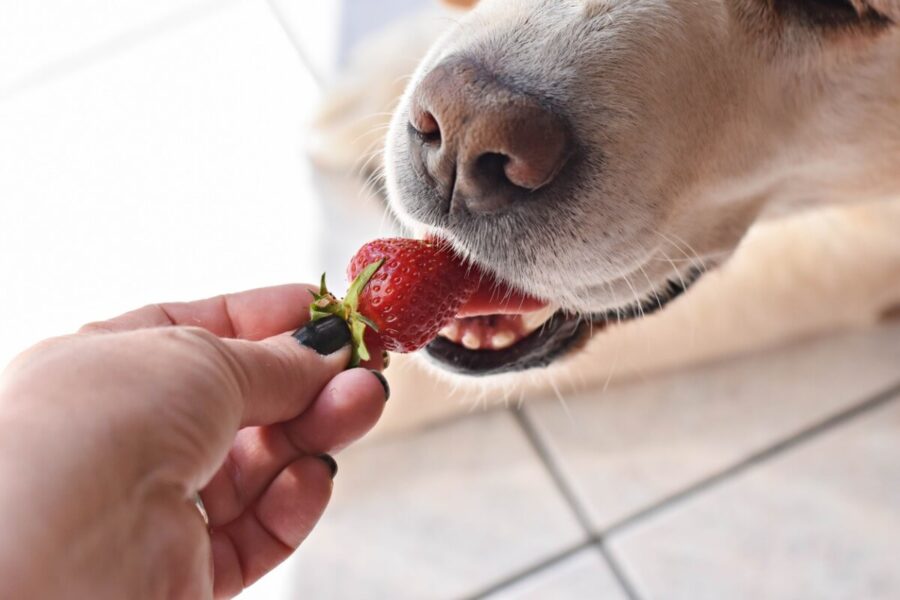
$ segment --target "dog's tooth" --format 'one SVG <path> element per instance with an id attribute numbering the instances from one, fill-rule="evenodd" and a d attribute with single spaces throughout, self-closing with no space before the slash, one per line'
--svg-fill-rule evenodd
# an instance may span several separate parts
<path id="1" fill-rule="evenodd" d="M 440 330 L 439 335 L 440 335 L 450 340 L 459 343 L 459 327 L 456 322 L 452 322 L 451 324 L 447 326 Z"/>
<path id="2" fill-rule="evenodd" d="M 470 350 L 477 350 L 481 349 L 481 340 L 479 336 L 475 333 L 471 331 L 467 331 L 463 336 L 461 342 L 464 347 Z"/>
<path id="3" fill-rule="evenodd" d="M 537 311 L 521 314 L 521 321 L 524 332 L 529 333 L 537 329 L 545 323 L 555 312 L 555 308 L 549 306 L 545 308 Z"/>
<path id="4" fill-rule="evenodd" d="M 502 350 L 510 347 L 516 342 L 516 336 L 511 332 L 502 330 L 493 334 L 491 341 L 492 347 L 496 350 Z"/>

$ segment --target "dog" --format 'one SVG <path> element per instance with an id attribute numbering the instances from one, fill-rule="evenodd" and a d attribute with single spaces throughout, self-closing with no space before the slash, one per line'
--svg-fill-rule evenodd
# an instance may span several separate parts
<path id="1" fill-rule="evenodd" d="M 367 48 L 367 57 L 334 88 L 331 106 L 317 121 L 316 162 L 339 169 L 362 154 L 356 138 L 382 146 L 384 185 L 391 210 L 407 232 L 440 238 L 511 286 L 551 303 L 542 314 L 492 314 L 458 320 L 423 352 L 432 368 L 404 378 L 419 407 L 423 384 L 437 372 L 469 375 L 506 397 L 605 385 L 612 379 L 688 365 L 832 330 L 867 325 L 897 312 L 900 293 L 900 0 L 483 0 L 478 3 L 457 1 L 452 25 L 431 16 L 418 20 L 413 38 L 430 44 L 412 70 L 409 38 L 399 59 L 396 29 Z M 381 118 L 354 120 L 371 109 L 372 93 L 394 104 L 386 135 L 359 136 L 359 128 L 379 125 Z M 398 75 L 412 72 L 401 92 Z M 387 83 L 373 86 L 373 71 Z"/>

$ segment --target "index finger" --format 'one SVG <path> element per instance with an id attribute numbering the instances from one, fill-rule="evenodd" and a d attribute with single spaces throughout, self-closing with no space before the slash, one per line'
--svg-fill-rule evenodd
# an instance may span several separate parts
<path id="1" fill-rule="evenodd" d="M 302 284 L 289 284 L 217 296 L 199 301 L 152 304 L 106 321 L 96 322 L 85 325 L 80 331 L 85 333 L 96 332 L 116 332 L 155 327 L 176 326 L 192 326 L 202 328 L 220 337 L 243 339 L 257 341 L 300 328 L 309 320 L 309 305 L 313 299 L 310 291 L 317 290 L 313 286 Z"/>

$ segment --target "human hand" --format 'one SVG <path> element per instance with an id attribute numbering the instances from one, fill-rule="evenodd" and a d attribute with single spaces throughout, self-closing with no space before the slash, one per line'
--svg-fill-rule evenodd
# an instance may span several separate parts
<path id="1" fill-rule="evenodd" d="M 0 596 L 26 598 L 230 598 L 281 562 L 305 539 L 324 510 L 331 494 L 334 461 L 324 453 L 341 449 L 367 432 L 380 417 L 388 391 L 376 374 L 364 368 L 344 371 L 350 359 L 349 334 L 344 323 L 318 321 L 298 335 L 322 355 L 286 333 L 306 324 L 311 297 L 306 286 L 294 285 L 250 291 L 187 304 L 153 305 L 83 329 L 80 333 L 43 342 L 17 358 L 0 378 L 0 511 L 5 525 L 0 547 Z M 210 521 L 208 529 L 192 499 L 199 489 Z"/>

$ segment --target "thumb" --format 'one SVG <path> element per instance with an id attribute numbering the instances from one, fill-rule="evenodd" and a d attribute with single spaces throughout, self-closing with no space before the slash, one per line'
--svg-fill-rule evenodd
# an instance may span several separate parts
<path id="1" fill-rule="evenodd" d="M 330 380 L 348 367 L 351 357 L 351 336 L 348 324 L 336 316 L 312 322 L 290 335 L 285 334 L 257 342 L 229 339 L 223 340 L 228 351 L 226 357 L 237 380 L 243 401 L 241 427 L 266 425 L 289 420 L 303 413 Z"/>

